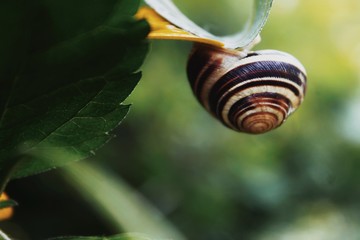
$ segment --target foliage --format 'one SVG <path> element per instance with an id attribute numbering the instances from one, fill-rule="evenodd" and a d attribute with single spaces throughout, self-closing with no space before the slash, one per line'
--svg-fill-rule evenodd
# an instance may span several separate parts
<path id="1" fill-rule="evenodd" d="M 136 106 L 123 124 L 114 132 L 119 136 L 97 151 L 97 155 L 88 161 L 96 163 L 102 173 L 120 176 L 134 188 L 129 190 L 144 195 L 168 219 L 190 239 L 222 240 L 231 239 L 260 240 L 287 239 L 358 239 L 360 218 L 359 163 L 360 150 L 359 105 L 358 80 L 360 64 L 357 52 L 360 2 L 355 0 L 335 1 L 298 1 L 280 0 L 275 1 L 270 19 L 262 33 L 262 43 L 257 47 L 278 49 L 292 53 L 306 66 L 309 77 L 308 91 L 304 104 L 280 129 L 261 136 L 251 136 L 232 132 L 211 118 L 199 105 L 191 94 L 184 71 L 189 45 L 177 42 L 154 42 L 152 51 L 143 68 L 144 75 L 139 86 L 129 100 Z M 44 239 L 50 236 L 97 235 L 113 236 L 119 232 L 110 222 L 97 199 L 116 203 L 114 195 L 99 196 L 97 191 L 78 194 L 77 183 L 68 177 L 66 170 L 58 170 L 27 178 L 10 182 L 6 192 L 20 204 L 12 221 L 1 223 L 0 227 L 17 239 Z M 244 1 L 221 0 L 222 5 L 228 4 L 229 11 L 222 11 L 217 5 L 220 1 L 186 1 L 178 1 L 182 5 L 189 4 L 190 9 L 198 9 L 198 15 L 216 19 L 229 18 L 244 14 L 246 10 L 233 5 Z M 11 41 L 0 40 L 1 53 L 6 53 L 8 66 L 16 66 L 17 57 L 12 59 L 11 51 L 17 56 L 22 52 L 21 48 L 10 48 L 19 38 Z M 134 217 L 141 220 L 141 212 L 130 216 L 123 210 L 115 213 L 123 216 L 124 220 Z M 18 28 L 5 25 L 1 31 L 20 35 Z M 2 24 L 9 17 L 2 6 L 0 16 Z M 214 17 L 209 14 L 208 7 L 220 16 Z M 129 196 L 127 191 L 122 191 L 125 198 Z M 62 29 L 73 28 L 71 23 Z M 75 14 L 80 11 L 73 4 Z M 85 22 L 92 18 L 84 16 Z M 100 215 L 108 221 L 99 220 Z M 2 68 L 4 60 L 0 58 Z M 88 204 L 84 204 L 81 195 Z M 211 25 L 205 27 L 216 28 Z"/>
<path id="2" fill-rule="evenodd" d="M 99 216 L 103 216 L 115 229 L 124 229 L 128 232 L 140 232 L 158 239 L 165 239 L 184 240 L 185 238 L 178 230 L 169 223 L 159 211 L 134 191 L 124 182 L 111 171 L 98 165 L 92 165 L 88 163 L 73 164 L 71 167 L 65 169 L 64 174 L 64 178 L 82 194 L 84 199 L 88 200 L 89 204 L 93 205 L 94 209 L 98 211 Z"/>
<path id="3" fill-rule="evenodd" d="M 184 71 L 190 45 L 176 42 L 153 42 L 152 51 L 144 67 L 142 86 L 131 98 L 136 108 L 121 131 L 131 134 L 131 144 L 121 138 L 110 144 L 107 152 L 102 152 L 104 159 L 113 159 L 112 164 L 123 177 L 152 201 L 191 239 L 243 239 L 247 240 L 290 239 L 357 239 L 359 235 L 360 207 L 359 169 L 360 165 L 359 90 L 359 75 L 360 63 L 357 55 L 360 18 L 358 14 L 360 2 L 349 0 L 344 2 L 328 1 L 309 2 L 308 1 L 275 1 L 270 17 L 261 35 L 262 41 L 256 49 L 276 49 L 288 52 L 300 59 L 307 69 L 309 78 L 307 93 L 303 105 L 278 129 L 265 135 L 251 136 L 234 132 L 225 128 L 204 111 L 193 96 Z M 215 19 L 230 18 L 243 12 L 240 8 L 231 12 L 224 12 L 214 7 L 220 16 Z M 202 8 L 208 1 L 199 1 L 186 4 L 199 7 L 193 14 L 206 15 L 208 11 Z M 121 162 L 115 154 L 127 149 L 127 159 Z M 147 118 L 147 126 L 140 125 Z M 161 73 L 151 70 L 162 68 Z M 157 94 L 153 95 L 153 89 L 157 89 Z"/>
<path id="4" fill-rule="evenodd" d="M 0 65 L 1 92 L 0 107 L 1 118 L 0 123 L 0 167 L 3 172 L 2 178 L 9 178 L 5 172 L 13 169 L 11 176 L 13 178 L 31 175 L 87 157 L 106 142 L 113 137 L 112 131 L 126 115 L 130 106 L 121 104 L 136 85 L 141 75 L 132 73 L 137 70 L 142 62 L 148 47 L 143 41 L 147 33 L 147 25 L 143 22 L 136 22 L 131 19 L 137 8 L 137 1 L 124 0 L 88 1 L 49 1 L 45 0 L 31 1 L 14 1 L 6 0 L 0 2 L 1 28 L 6 37 L 0 39 L 1 56 Z M 54 151 L 63 151 L 70 152 L 69 157 L 57 161 L 53 160 Z"/>

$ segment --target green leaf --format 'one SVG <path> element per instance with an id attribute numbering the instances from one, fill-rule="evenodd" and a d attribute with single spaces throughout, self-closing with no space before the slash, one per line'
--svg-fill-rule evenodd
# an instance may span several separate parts
<path id="1" fill-rule="evenodd" d="M 128 233 L 126 234 L 117 235 L 106 237 L 97 237 L 93 236 L 89 237 L 79 237 L 81 236 L 75 237 L 76 236 L 70 237 L 62 237 L 52 238 L 48 240 L 166 240 L 164 239 L 154 238 L 144 235 L 146 234 L 132 233 Z"/>
<path id="2" fill-rule="evenodd" d="M 11 207 L 17 206 L 18 205 L 16 201 L 12 200 L 3 200 L 5 201 L 0 201 L 0 209 Z"/>
<path id="3" fill-rule="evenodd" d="M 171 0 L 145 0 L 145 2 L 153 8 L 163 17 L 175 25 L 185 30 L 198 36 L 203 38 L 207 38 L 219 41 L 223 43 L 226 48 L 248 48 L 249 46 L 253 46 L 257 42 L 256 38 L 260 33 L 266 22 L 271 8 L 273 0 L 254 0 L 254 6 L 253 11 L 251 15 L 245 28 L 235 34 L 227 36 L 217 36 L 210 33 L 204 29 L 194 23 L 185 16 L 174 4 Z"/>
<path id="4" fill-rule="evenodd" d="M 242 38 L 240 42 L 240 46 L 238 47 L 243 47 L 248 45 L 259 35 L 265 24 L 267 20 L 272 6 L 273 0 L 255 0 L 254 3 L 254 8 L 253 13 L 250 18 L 248 23 L 248 27 L 243 30 L 242 34 Z"/>
<path id="5" fill-rule="evenodd" d="M 130 0 L 80 0 L 75 2 L 70 0 L 56 1 L 47 0 L 21 1 L 4 0 L 0 2 L 0 29 L 10 30 L 6 25 L 13 22 L 21 31 L 11 29 L 9 39 L 0 38 L 0 50 L 5 50 L 0 58 L 0 99 L 0 171 L 16 164 L 12 172 L 13 178 L 26 176 L 44 171 L 74 161 L 86 158 L 114 136 L 110 133 L 123 120 L 130 106 L 121 104 L 132 91 L 141 77 L 140 73 L 133 73 L 140 67 L 149 46 L 144 41 L 149 28 L 145 22 L 135 22 L 132 17 L 138 6 L 138 1 Z M 54 160 L 53 154 L 62 149 L 70 153 L 71 158 Z"/>
<path id="6" fill-rule="evenodd" d="M 154 239 L 163 239 L 184 240 L 185 238 L 173 225 L 166 220 L 162 214 L 133 189 L 126 184 L 123 180 L 108 170 L 96 165 L 93 165 L 87 162 L 80 162 L 64 168 L 64 178 L 70 184 L 74 186 L 94 208 L 115 229 L 119 231 L 134 232 L 140 232 L 157 238 Z"/>

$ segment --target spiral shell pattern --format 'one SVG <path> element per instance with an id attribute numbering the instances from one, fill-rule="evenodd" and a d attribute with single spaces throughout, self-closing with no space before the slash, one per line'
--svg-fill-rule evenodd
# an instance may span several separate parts
<path id="1" fill-rule="evenodd" d="M 238 131 L 255 134 L 264 133 L 280 126 L 294 110 L 296 110 L 303 101 L 306 90 L 306 72 L 304 67 L 296 58 L 289 54 L 274 50 L 265 50 L 253 52 L 246 54 L 235 50 L 221 49 L 209 46 L 199 44 L 195 45 L 189 58 L 187 70 L 189 82 L 195 95 L 203 106 L 215 117 L 228 127 Z"/>

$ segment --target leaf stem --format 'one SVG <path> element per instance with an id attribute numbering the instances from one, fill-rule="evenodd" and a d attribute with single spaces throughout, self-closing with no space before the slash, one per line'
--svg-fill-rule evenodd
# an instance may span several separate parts
<path id="1" fill-rule="evenodd" d="M 66 180 L 78 189 L 85 199 L 89 200 L 96 210 L 112 223 L 114 228 L 120 231 L 137 232 L 141 229 L 142 233 L 163 239 L 186 240 L 186 237 L 180 232 L 170 223 L 165 218 L 158 210 L 149 203 L 139 194 L 125 183 L 122 179 L 108 170 L 97 165 L 86 162 L 74 164 L 65 169 L 64 175 Z"/>
<path id="2" fill-rule="evenodd" d="M 5 233 L 0 230 L 0 234 L 1 240 L 10 240 L 12 239 L 8 237 Z"/>
<path id="3" fill-rule="evenodd" d="M 11 178 L 11 176 L 14 170 L 20 161 L 22 159 L 23 155 L 16 155 L 16 156 L 11 159 L 10 159 L 7 161 L 6 162 L 0 170 L 0 194 L 3 192 L 7 184 Z"/>

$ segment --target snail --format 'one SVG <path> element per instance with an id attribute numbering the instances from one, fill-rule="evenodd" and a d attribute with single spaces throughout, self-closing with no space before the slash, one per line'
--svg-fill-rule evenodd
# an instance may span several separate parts
<path id="1" fill-rule="evenodd" d="M 260 32 L 266 21 L 272 1 L 269 1 L 265 4 L 256 5 L 254 13 L 257 24 L 236 34 L 221 37 L 213 35 L 195 24 L 179 11 L 171 0 L 144 0 L 153 8 L 143 8 L 137 14 L 137 18 L 141 19 L 145 18 L 150 24 L 151 30 L 147 38 L 154 39 L 173 39 L 191 41 L 195 43 L 188 60 L 187 71 L 188 78 L 194 94 L 205 109 L 226 126 L 237 131 L 254 134 L 265 133 L 280 126 L 299 106 L 303 101 L 306 90 L 306 70 L 298 60 L 290 54 L 275 50 L 250 51 L 250 49 L 260 42 Z"/>
<path id="2" fill-rule="evenodd" d="M 188 59 L 187 72 L 188 78 L 194 94 L 205 109 L 218 119 L 226 126 L 237 131 L 254 134 L 258 134 L 267 132 L 280 126 L 287 118 L 292 113 L 296 110 L 303 101 L 306 90 L 306 71 L 302 64 L 294 57 L 290 54 L 275 50 L 265 50 L 244 52 L 236 50 L 216 47 L 205 44 L 195 44 Z"/>

